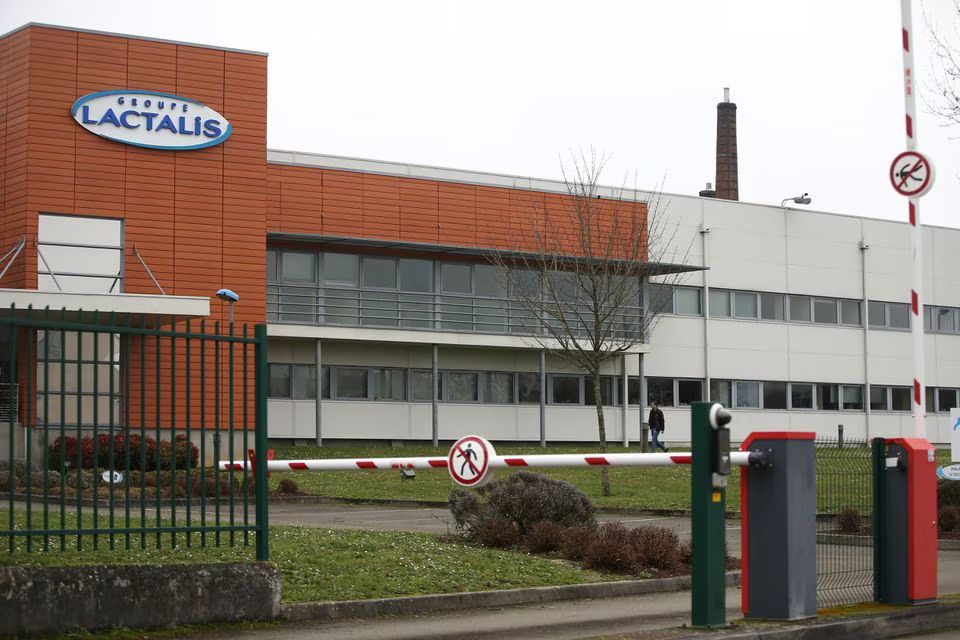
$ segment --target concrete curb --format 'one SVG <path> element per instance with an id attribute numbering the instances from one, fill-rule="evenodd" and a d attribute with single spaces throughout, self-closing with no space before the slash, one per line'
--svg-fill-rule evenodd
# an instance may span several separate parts
<path id="1" fill-rule="evenodd" d="M 893 612 L 850 619 L 784 626 L 749 629 L 743 629 L 727 632 L 713 632 L 711 637 L 721 640 L 831 640 L 844 636 L 861 640 L 877 640 L 960 628 L 960 604 L 935 604 L 915 607 L 897 607 Z M 681 636 L 682 639 L 703 637 L 702 633 Z"/>
<path id="2" fill-rule="evenodd" d="M 327 621 L 354 618 L 370 618 L 388 615 L 431 613 L 445 611 L 546 603 L 566 600 L 617 597 L 689 590 L 691 581 L 690 576 L 679 576 L 674 578 L 636 580 L 491 591 L 472 592 L 365 600 L 297 603 L 284 604 L 283 619 L 290 622 Z M 729 572 L 726 576 L 726 585 L 731 586 L 740 586 L 741 572 Z"/>

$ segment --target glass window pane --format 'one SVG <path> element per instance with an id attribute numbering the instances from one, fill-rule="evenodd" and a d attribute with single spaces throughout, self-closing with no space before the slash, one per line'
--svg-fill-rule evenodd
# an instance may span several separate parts
<path id="1" fill-rule="evenodd" d="M 330 367 L 326 366 L 322 366 L 321 379 L 321 397 L 324 399 L 330 399 Z"/>
<path id="2" fill-rule="evenodd" d="M 838 385 L 830 384 L 817 384 L 817 407 L 821 410 L 839 410 L 839 389 Z"/>
<path id="3" fill-rule="evenodd" d="M 293 366 L 292 397 L 295 399 L 316 399 L 316 365 L 296 364 Z"/>
<path id="4" fill-rule="evenodd" d="M 863 410 L 863 386 L 843 385 L 842 389 L 843 397 L 843 410 Z"/>
<path id="5" fill-rule="evenodd" d="M 410 400 L 420 402 L 432 402 L 433 394 L 433 375 L 431 370 L 410 370 Z M 442 392 L 442 374 L 438 381 L 439 391 Z M 441 392 L 439 397 L 443 397 Z"/>
<path id="6" fill-rule="evenodd" d="M 505 298 L 506 294 L 505 283 L 498 268 L 492 265 L 474 265 L 475 290 L 477 295 L 486 297 Z"/>
<path id="7" fill-rule="evenodd" d="M 768 293 L 760 293 L 761 309 L 761 318 L 767 320 L 784 320 L 784 297 L 782 294 Z"/>
<path id="8" fill-rule="evenodd" d="M 332 253 L 324 253 L 324 279 L 326 283 L 346 285 L 356 287 L 359 283 L 359 257 L 356 255 Z"/>
<path id="9" fill-rule="evenodd" d="M 756 318 L 758 310 L 757 307 L 757 294 L 750 292 L 739 292 L 734 292 L 734 315 L 738 318 Z"/>
<path id="10" fill-rule="evenodd" d="M 471 278 L 472 269 L 470 264 L 443 263 L 441 266 L 441 291 L 448 293 L 461 293 L 468 294 L 472 293 Z"/>
<path id="11" fill-rule="evenodd" d="M 406 400 L 406 381 L 405 370 L 401 369 L 396 369 L 374 368 L 372 372 L 373 376 L 373 386 L 374 400 L 402 401 Z"/>
<path id="12" fill-rule="evenodd" d="M 711 289 L 709 293 L 709 312 L 712 317 L 731 317 L 731 311 L 730 292 L 726 290 Z"/>
<path id="13" fill-rule="evenodd" d="M 381 258 L 363 257 L 361 265 L 362 267 L 362 282 L 364 287 L 395 289 L 397 288 L 397 265 L 395 260 L 387 258 Z"/>
<path id="14" fill-rule="evenodd" d="M 399 259 L 399 287 L 401 291 L 429 293 L 433 291 L 433 262 L 429 260 L 409 259 Z"/>
<path id="15" fill-rule="evenodd" d="M 484 374 L 484 402 L 495 404 L 511 404 L 514 402 L 513 391 L 513 373 L 508 373 L 491 372 Z"/>
<path id="16" fill-rule="evenodd" d="M 868 322 L 871 327 L 886 327 L 885 308 L 885 304 L 881 302 L 870 301 L 868 309 Z"/>
<path id="17" fill-rule="evenodd" d="M 537 372 L 522 372 L 517 374 L 518 380 L 519 403 L 540 403 L 540 374 Z"/>
<path id="18" fill-rule="evenodd" d="M 891 408 L 895 411 L 912 411 L 912 390 L 908 387 L 891 387 Z"/>
<path id="19" fill-rule="evenodd" d="M 701 315 L 701 293 L 700 289 L 685 287 L 681 287 L 676 290 L 676 311 L 678 314 Z"/>
<path id="20" fill-rule="evenodd" d="M 452 402 L 474 402 L 478 401 L 478 380 L 479 374 L 472 372 L 448 372 L 446 374 L 448 387 L 446 400 Z"/>
<path id="21" fill-rule="evenodd" d="M 936 310 L 936 330 L 942 332 L 956 332 L 954 319 L 955 315 L 953 309 L 949 308 L 938 307 Z"/>
<path id="22" fill-rule="evenodd" d="M 360 308 L 359 291 L 328 287 L 323 289 L 324 319 L 327 324 L 341 324 L 354 325 L 359 323 Z M 284 301 L 287 296 L 282 293 Z M 306 300 L 302 296 L 301 301 Z"/>
<path id="23" fill-rule="evenodd" d="M 399 321 L 398 314 L 399 309 L 397 293 L 363 290 L 361 294 L 361 323 L 365 325 L 390 326 L 397 326 Z"/>
<path id="24" fill-rule="evenodd" d="M 925 387 L 925 409 L 926 413 L 932 413 L 935 411 L 936 401 L 936 389 L 932 387 Z M 912 405 L 911 408 L 912 411 Z"/>
<path id="25" fill-rule="evenodd" d="M 813 384 L 791 383 L 791 409 L 813 409 Z"/>
<path id="26" fill-rule="evenodd" d="M 955 389 L 940 388 L 942 389 L 937 389 L 937 398 L 938 402 L 937 409 L 938 412 L 949 412 L 950 409 L 957 407 L 957 394 Z M 929 406 L 927 411 L 930 411 Z"/>
<path id="27" fill-rule="evenodd" d="M 741 408 L 758 408 L 760 405 L 760 396 L 759 383 L 755 382 L 749 382 L 737 381 L 735 384 L 735 393 L 736 407 Z"/>
<path id="28" fill-rule="evenodd" d="M 291 365 L 287 364 L 275 364 L 271 363 L 269 366 L 269 396 L 276 398 L 289 398 L 291 395 Z"/>
<path id="29" fill-rule="evenodd" d="M 628 404 L 635 406 L 640 403 L 640 379 L 637 377 L 628 377 Z"/>
<path id="30" fill-rule="evenodd" d="M 700 380 L 684 380 L 682 379 L 678 381 L 678 402 L 679 406 L 686 406 L 699 401 L 703 401 L 703 382 Z"/>
<path id="31" fill-rule="evenodd" d="M 887 411 L 887 387 L 871 386 L 870 393 L 870 407 L 872 411 Z"/>
<path id="32" fill-rule="evenodd" d="M 312 283 L 316 283 L 316 255 L 312 253 L 288 251 L 283 251 L 281 255 L 281 277 L 283 282 Z"/>
<path id="33" fill-rule="evenodd" d="M 713 379 L 710 383 L 710 396 L 712 401 L 720 403 L 727 407 L 732 407 L 732 382 L 728 380 L 723 380 Z"/>
<path id="34" fill-rule="evenodd" d="M 910 328 L 910 310 L 909 305 L 897 303 L 887 303 L 889 320 L 889 326 L 895 328 L 900 328 L 905 329 Z"/>
<path id="35" fill-rule="evenodd" d="M 670 407 L 674 406 L 673 384 L 673 378 L 647 378 L 647 404 L 655 402 L 662 407 Z"/>
<path id="36" fill-rule="evenodd" d="M 789 305 L 789 318 L 791 321 L 806 322 L 811 322 L 810 297 L 808 296 L 788 295 Z"/>
<path id="37" fill-rule="evenodd" d="M 600 376 L 601 398 L 601 404 L 604 406 L 612 406 L 614 397 L 613 384 L 613 376 Z M 593 380 L 588 375 L 584 379 L 585 385 L 584 389 L 585 397 L 584 404 L 594 406 L 595 404 L 595 399 L 593 387 Z"/>
<path id="38" fill-rule="evenodd" d="M 763 407 L 766 409 L 787 409 L 787 383 L 783 382 L 763 382 Z"/>
<path id="39" fill-rule="evenodd" d="M 270 282 L 276 282 L 278 278 L 278 256 L 276 250 L 268 250 L 266 255 L 267 265 L 267 280 Z"/>
<path id="40" fill-rule="evenodd" d="M 580 377 L 571 375 L 551 375 L 552 395 L 551 399 L 553 404 L 580 404 Z"/>
<path id="41" fill-rule="evenodd" d="M 670 286 L 650 283 L 647 287 L 648 304 L 651 311 L 654 315 L 661 314 L 672 314 L 674 310 L 673 298 L 674 288 Z"/>
<path id="42" fill-rule="evenodd" d="M 936 323 L 935 320 L 935 308 L 925 306 L 924 311 L 924 326 L 926 331 L 934 331 Z"/>
<path id="43" fill-rule="evenodd" d="M 860 326 L 862 324 L 861 315 L 861 305 L 860 301 L 852 300 L 840 300 L 841 314 L 841 321 L 843 324 Z"/>
<path id="44" fill-rule="evenodd" d="M 835 299 L 814 299 L 814 320 L 816 323 L 831 324 L 838 324 L 837 302 Z"/>
<path id="45" fill-rule="evenodd" d="M 337 398 L 346 399 L 368 399 L 367 369 L 363 368 L 336 367 L 335 371 L 336 385 L 336 394 Z"/>

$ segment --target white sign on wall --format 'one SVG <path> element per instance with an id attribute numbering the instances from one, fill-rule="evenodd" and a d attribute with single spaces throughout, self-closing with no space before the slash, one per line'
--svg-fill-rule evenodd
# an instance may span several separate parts
<path id="1" fill-rule="evenodd" d="M 951 461 L 956 462 L 960 462 L 960 408 L 954 408 L 950 410 L 950 415 L 948 427 L 950 432 L 951 454 Z"/>
<path id="2" fill-rule="evenodd" d="M 215 110 L 191 99 L 165 93 L 140 90 L 108 90 L 82 96 L 72 105 L 71 113 L 78 124 L 96 135 L 118 142 L 147 148 L 180 151 L 204 148 L 220 144 L 230 136 L 232 128 L 229 122 Z"/>

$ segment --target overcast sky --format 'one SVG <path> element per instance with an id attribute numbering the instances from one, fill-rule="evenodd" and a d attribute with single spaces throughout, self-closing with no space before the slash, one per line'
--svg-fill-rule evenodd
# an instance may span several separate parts
<path id="1" fill-rule="evenodd" d="M 560 177 L 559 155 L 571 148 L 593 146 L 611 155 L 604 182 L 650 187 L 665 177 L 665 191 L 694 194 L 714 179 L 715 107 L 727 85 L 738 107 L 740 200 L 770 204 L 807 190 L 814 200 L 810 208 L 900 220 L 906 218 L 906 201 L 891 188 L 887 176 L 891 159 L 905 147 L 899 0 L 718 1 L 695 0 L 612 2 L 428 1 L 338 2 L 170 0 L 154 4 L 122 1 L 0 0 L 0 33 L 33 21 L 269 52 L 268 147 L 553 178 Z M 919 148 L 935 161 L 937 184 L 923 200 L 921 217 L 924 223 L 960 227 L 960 127 L 945 129 L 919 105 Z M 957 27 L 949 0 L 914 0 L 917 74 L 926 81 L 932 71 L 921 7 L 946 26 Z"/>

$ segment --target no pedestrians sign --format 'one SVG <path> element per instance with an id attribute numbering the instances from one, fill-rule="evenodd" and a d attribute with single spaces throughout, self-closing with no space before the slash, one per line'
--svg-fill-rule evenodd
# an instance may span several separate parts
<path id="1" fill-rule="evenodd" d="M 493 474 L 490 468 L 490 461 L 495 455 L 492 444 L 481 436 L 470 435 L 457 440 L 452 446 L 448 456 L 448 470 L 454 481 L 462 486 L 469 487 L 477 487 L 481 486 L 490 480 Z"/>
<path id="2" fill-rule="evenodd" d="M 919 152 L 913 151 L 906 151 L 896 157 L 890 167 L 890 180 L 894 188 L 899 194 L 909 197 L 919 197 L 927 193 L 933 185 L 934 179 L 934 169 L 928 158 Z"/>

